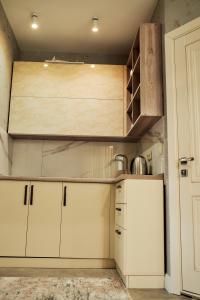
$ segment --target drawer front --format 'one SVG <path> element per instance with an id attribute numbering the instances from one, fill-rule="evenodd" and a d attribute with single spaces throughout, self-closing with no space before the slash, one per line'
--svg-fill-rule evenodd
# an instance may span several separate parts
<path id="1" fill-rule="evenodd" d="M 115 186 L 115 202 L 118 203 L 126 203 L 125 190 L 125 188 L 124 181 L 122 181 L 118 183 Z"/>
<path id="2" fill-rule="evenodd" d="M 127 205 L 125 204 L 120 204 L 116 203 L 115 208 L 115 223 L 116 225 L 121 227 L 125 229 L 126 229 L 126 211 Z"/>
<path id="3" fill-rule="evenodd" d="M 117 226 L 115 228 L 115 260 L 118 266 L 123 274 L 125 273 L 125 252 L 126 234 L 126 230 L 123 229 Z"/>

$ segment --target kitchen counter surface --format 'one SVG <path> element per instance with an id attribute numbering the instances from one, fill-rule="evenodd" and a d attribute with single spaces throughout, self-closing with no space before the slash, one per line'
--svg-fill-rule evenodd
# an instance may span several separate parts
<path id="1" fill-rule="evenodd" d="M 0 175 L 0 180 L 8 180 L 35 181 L 39 181 L 58 182 L 77 182 L 82 183 L 80 182 L 87 183 L 116 183 L 122 180 L 129 179 L 133 179 L 158 180 L 163 180 L 163 174 L 155 175 L 135 175 L 127 174 L 123 174 L 115 178 L 81 178 L 61 177 L 36 177 L 16 176 L 6 176 Z"/>

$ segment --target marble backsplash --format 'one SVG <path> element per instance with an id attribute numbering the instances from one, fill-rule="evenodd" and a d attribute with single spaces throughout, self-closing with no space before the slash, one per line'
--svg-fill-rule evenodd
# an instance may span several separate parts
<path id="1" fill-rule="evenodd" d="M 165 126 L 165 117 L 162 117 L 141 139 L 138 144 L 137 149 L 139 154 L 143 155 L 146 158 L 149 171 L 154 175 L 158 174 L 165 173 L 166 149 L 166 144 L 165 139 L 166 141 L 165 135 L 166 137 Z M 149 161 L 148 158 L 149 154 L 151 154 L 151 158 Z"/>
<path id="2" fill-rule="evenodd" d="M 56 177 L 79 177 L 105 178 L 114 177 L 118 174 L 115 161 L 113 161 L 114 156 L 119 153 L 125 154 L 128 156 L 129 162 L 137 153 L 137 143 L 100 142 L 72 141 L 29 140 L 14 140 L 13 145 L 13 151 L 11 175 L 16 176 L 33 176 Z"/>
<path id="3" fill-rule="evenodd" d="M 11 139 L 5 131 L 0 127 L 0 174 L 5 175 L 7 175 L 11 173 L 12 157 L 12 141 Z"/>

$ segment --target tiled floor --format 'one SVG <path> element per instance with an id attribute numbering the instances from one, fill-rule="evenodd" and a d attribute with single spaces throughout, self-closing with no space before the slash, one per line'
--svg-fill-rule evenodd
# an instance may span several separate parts
<path id="1" fill-rule="evenodd" d="M 102 278 L 108 276 L 109 272 L 111 272 L 115 274 L 115 270 L 103 269 L 50 269 L 28 268 L 0 268 L 0 277 L 95 277 Z M 172 294 L 168 294 L 164 289 L 129 289 L 129 292 L 133 300 L 147 300 L 145 299 L 152 300 L 188 300 L 188 297 L 181 296 L 177 296 Z M 116 274 L 118 277 L 117 273 Z"/>

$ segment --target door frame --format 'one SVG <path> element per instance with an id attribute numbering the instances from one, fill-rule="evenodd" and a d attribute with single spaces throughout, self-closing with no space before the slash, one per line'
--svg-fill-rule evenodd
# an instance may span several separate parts
<path id="1" fill-rule="evenodd" d="M 180 295 L 182 291 L 182 281 L 181 258 L 181 246 L 180 205 L 179 176 L 178 160 L 179 156 L 178 141 L 177 118 L 177 106 L 175 68 L 175 41 L 187 34 L 200 28 L 200 16 L 186 24 L 166 34 L 165 35 L 165 59 L 166 81 L 166 91 L 167 113 L 167 125 L 168 169 L 167 181 L 168 191 L 169 226 L 169 237 L 168 241 L 170 244 L 169 250 L 170 262 L 170 274 L 165 274 L 165 287 L 168 292 Z"/>

